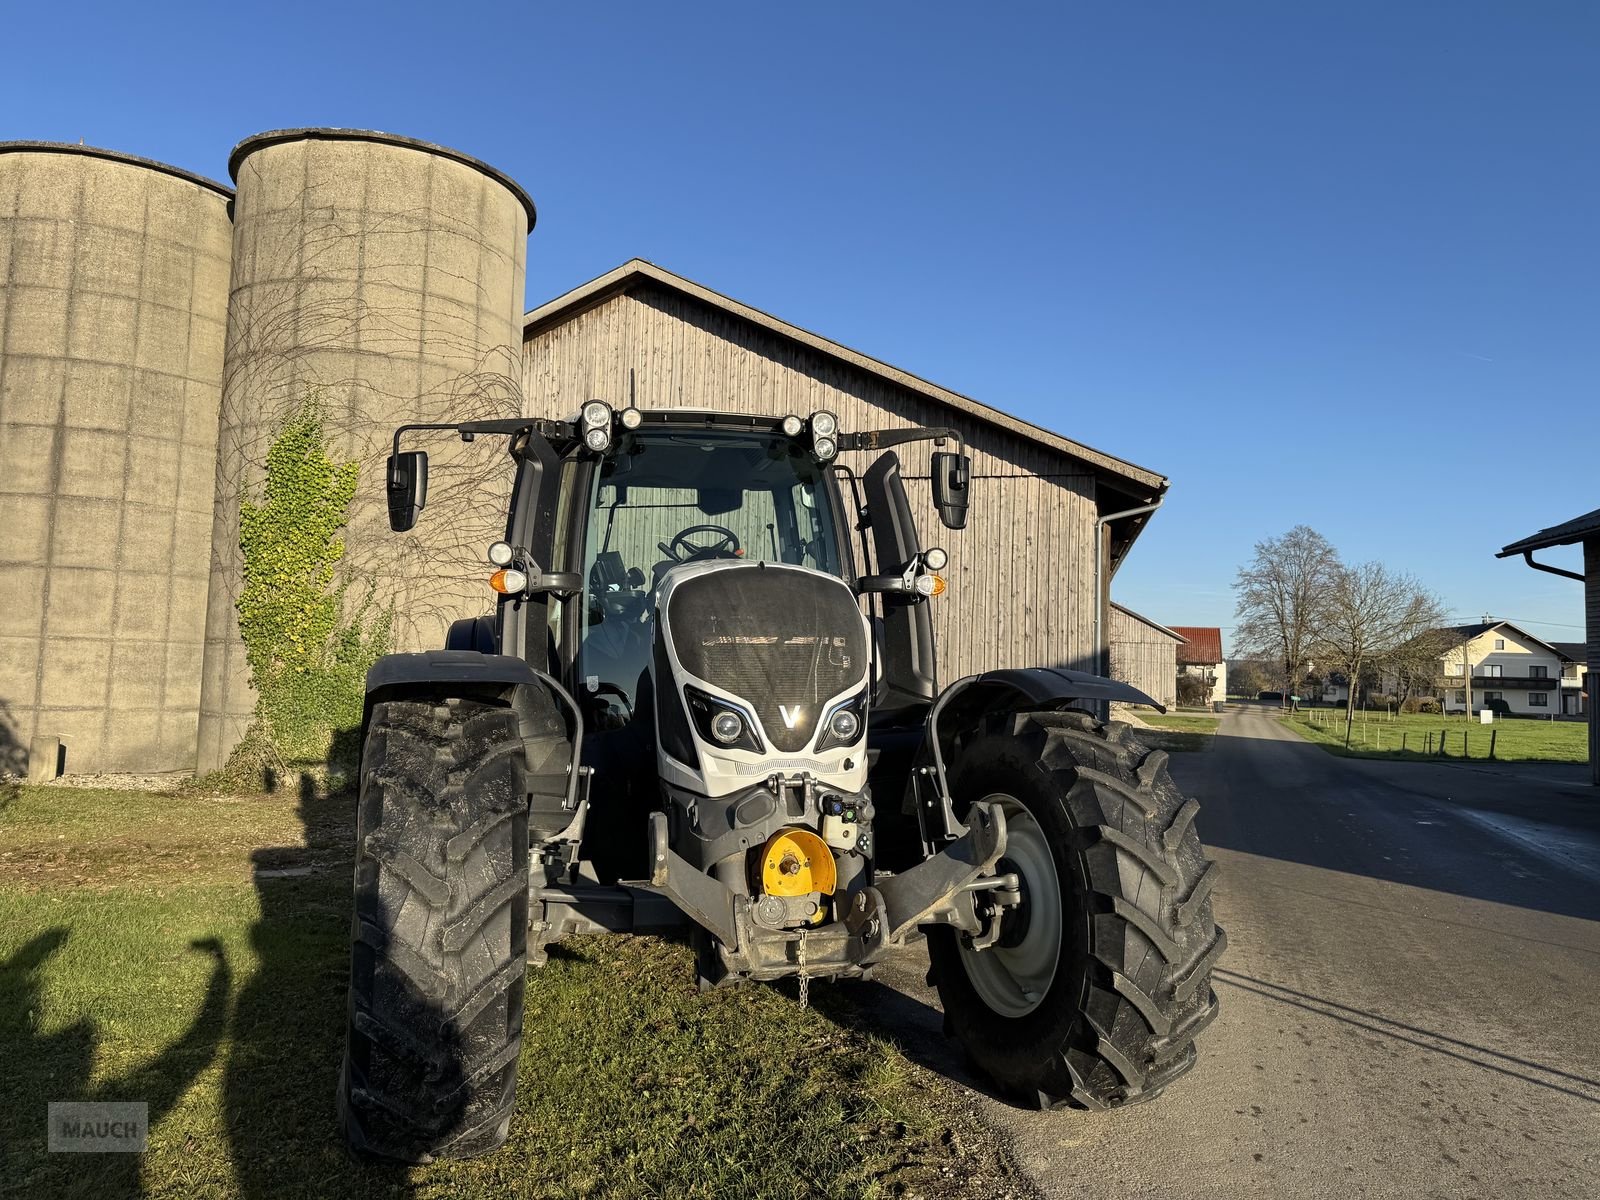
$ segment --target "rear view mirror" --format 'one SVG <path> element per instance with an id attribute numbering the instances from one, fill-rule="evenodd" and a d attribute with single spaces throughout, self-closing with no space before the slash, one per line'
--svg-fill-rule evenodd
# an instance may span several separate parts
<path id="1" fill-rule="evenodd" d="M 967 518 L 971 461 L 967 455 L 950 452 L 935 452 L 931 455 L 933 498 L 941 521 L 946 528 L 958 530 L 965 528 Z"/>
<path id="2" fill-rule="evenodd" d="M 426 451 L 411 451 L 392 455 L 388 458 L 387 495 L 390 525 L 394 531 L 403 532 L 413 528 L 425 504 L 427 488 L 428 460 Z"/>

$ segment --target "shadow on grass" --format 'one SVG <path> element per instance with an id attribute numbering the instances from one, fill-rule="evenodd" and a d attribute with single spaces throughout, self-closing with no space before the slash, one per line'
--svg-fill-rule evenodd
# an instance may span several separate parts
<path id="1" fill-rule="evenodd" d="M 248 933 L 258 968 L 237 996 L 233 1014 L 232 1045 L 224 1071 L 222 1104 L 239 1195 L 247 1197 L 324 1194 L 406 1196 L 413 1192 L 407 1166 L 356 1159 L 340 1135 L 337 1103 L 347 1012 L 354 795 L 344 789 L 339 748 L 346 743 L 336 739 L 327 774 L 320 779 L 307 772 L 275 776 L 270 783 L 298 790 L 296 813 L 303 830 L 302 846 L 259 847 L 250 857 L 260 915 Z"/>
<path id="2" fill-rule="evenodd" d="M 890 1042 L 914 1064 L 956 1085 L 1010 1106 L 1017 1102 L 996 1088 L 992 1081 L 972 1064 L 958 1039 L 946 1033 L 943 1012 L 903 987 L 899 988 L 875 979 L 813 982 L 809 997 L 818 1011 L 844 1030 Z M 798 985 L 793 979 L 767 985 L 798 1001 Z"/>
<path id="3" fill-rule="evenodd" d="M 21 1154 L 45 1141 L 47 1105 L 50 1101 L 146 1102 L 149 1128 L 158 1124 L 215 1058 L 226 1029 L 231 972 L 220 943 L 213 939 L 196 940 L 190 948 L 211 957 L 213 964 L 199 1011 L 186 1030 L 153 1060 L 118 1077 L 90 1084 L 99 1036 L 95 1023 L 85 1020 L 47 1034 L 39 1031 L 44 969 L 68 942 L 68 929 L 57 927 L 34 937 L 0 965 L 0 1040 L 10 1061 L 11 1086 L 21 1085 L 25 1099 L 0 1106 L 0 1145 Z M 32 1182 L 66 1194 L 118 1197 L 140 1193 L 142 1158 L 129 1154 L 75 1154 L 44 1157 Z M 7 1183 L 21 1183 L 25 1194 L 31 1181 L 18 1161 L 7 1162 Z M 50 1176 L 47 1185 L 38 1175 Z"/>

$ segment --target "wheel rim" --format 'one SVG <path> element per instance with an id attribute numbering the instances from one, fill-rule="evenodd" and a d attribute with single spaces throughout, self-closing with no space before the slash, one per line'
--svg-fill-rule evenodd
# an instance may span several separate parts
<path id="1" fill-rule="evenodd" d="M 1040 1006 L 1054 979 L 1059 962 L 1064 926 L 1060 886 L 1054 859 L 1046 834 L 1031 812 L 1012 796 L 994 793 L 984 799 L 999 805 L 1006 819 L 1006 857 L 1023 882 L 1024 904 L 1028 905 L 1026 932 L 1013 946 L 997 944 L 985 950 L 973 950 L 968 937 L 959 937 L 960 958 L 969 979 L 986 1006 L 999 1015 L 1016 1018 L 1027 1015 Z"/>

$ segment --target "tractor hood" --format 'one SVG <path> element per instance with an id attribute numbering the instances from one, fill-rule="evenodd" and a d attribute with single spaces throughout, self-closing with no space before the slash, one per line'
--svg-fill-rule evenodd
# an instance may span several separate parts
<path id="1" fill-rule="evenodd" d="M 837 577 L 808 568 L 781 564 L 719 561 L 676 567 L 665 575 L 658 598 L 657 634 L 676 695 L 670 698 L 684 705 L 697 763 L 707 795 L 724 791 L 708 777 L 724 774 L 746 786 L 773 772 L 809 771 L 820 776 L 865 767 L 863 750 L 870 657 L 869 632 L 854 591 Z M 829 727 L 833 713 L 846 704 L 857 714 L 857 733 L 843 743 Z M 735 713 L 742 728 L 734 738 L 726 712 Z M 721 738 L 711 722 L 722 715 Z"/>

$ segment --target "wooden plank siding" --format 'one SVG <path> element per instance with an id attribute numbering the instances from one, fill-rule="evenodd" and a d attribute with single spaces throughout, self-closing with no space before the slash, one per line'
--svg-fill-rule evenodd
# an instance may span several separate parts
<path id="1" fill-rule="evenodd" d="M 1176 651 L 1180 640 L 1155 628 L 1126 610 L 1114 605 L 1110 608 L 1110 673 L 1113 678 L 1138 688 L 1167 707 L 1176 705 Z"/>
<path id="2" fill-rule="evenodd" d="M 950 532 L 937 522 L 927 480 L 928 446 L 902 447 L 903 471 L 925 545 L 941 544 L 950 551 L 949 593 L 933 601 L 941 682 L 999 666 L 1057 665 L 1093 670 L 1093 544 L 1096 480 L 1088 467 L 1073 458 L 982 422 L 678 292 L 647 285 L 614 296 L 534 333 L 525 346 L 523 383 L 528 415 L 567 415 L 595 396 L 620 407 L 629 400 L 629 371 L 635 371 L 637 405 L 644 409 L 687 406 L 766 414 L 836 412 L 845 431 L 925 425 L 954 427 L 965 439 L 973 459 L 972 505 L 967 529 Z M 847 454 L 841 459 L 859 471 L 871 463 L 870 454 Z"/>

